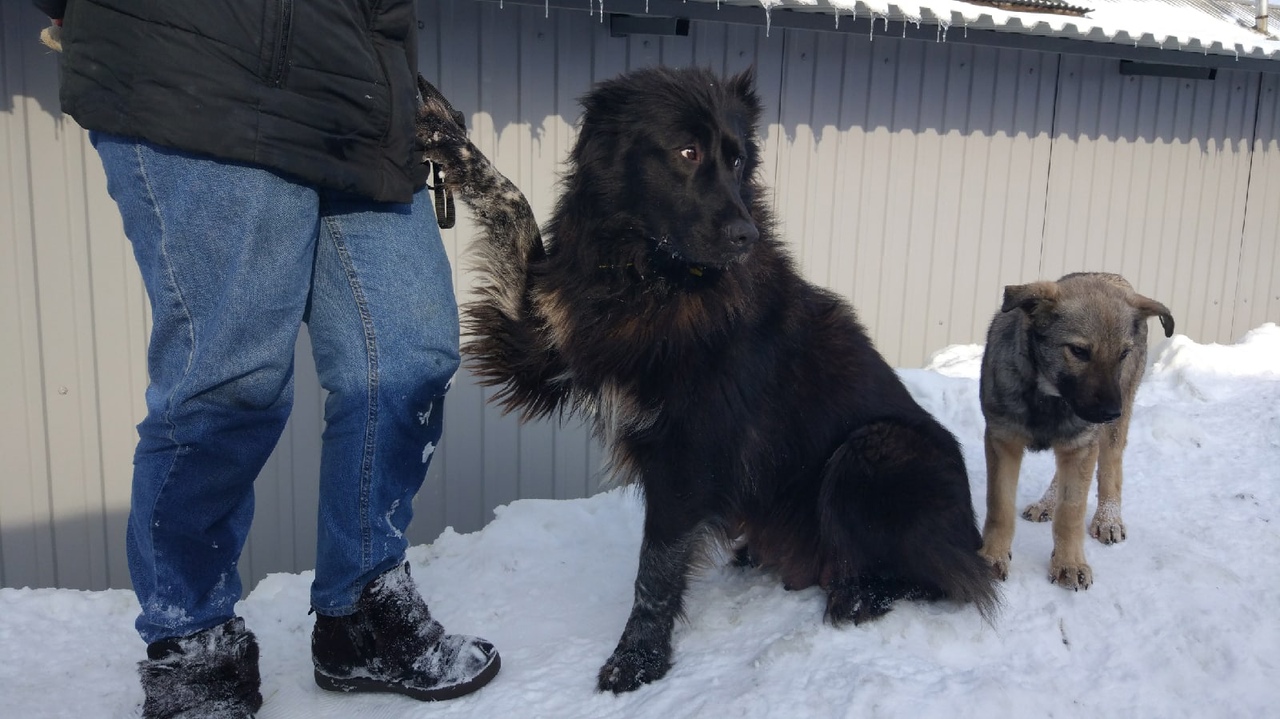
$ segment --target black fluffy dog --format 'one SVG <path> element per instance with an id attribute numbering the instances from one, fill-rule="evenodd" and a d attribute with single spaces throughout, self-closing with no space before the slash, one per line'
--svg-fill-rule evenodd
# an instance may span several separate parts
<path id="1" fill-rule="evenodd" d="M 577 411 L 591 415 L 622 479 L 643 486 L 646 512 L 634 604 L 620 641 L 598 676 L 598 689 L 624 692 L 661 678 L 671 665 L 671 636 L 694 558 L 708 537 L 735 542 L 740 560 L 776 571 L 789 589 L 818 584 L 827 591 L 826 617 L 835 624 L 865 621 L 884 614 L 898 598 L 948 598 L 975 603 L 988 618 L 998 605 L 992 573 L 977 553 L 980 545 L 963 457 L 953 436 L 915 402 L 842 299 L 801 279 L 777 236 L 757 175 L 759 151 L 755 128 L 762 112 L 750 72 L 725 80 L 701 69 L 645 69 L 599 84 L 582 99 L 585 110 L 545 246 L 523 195 L 468 142 L 458 114 L 425 82 L 419 134 L 426 158 L 445 166 L 445 182 L 471 207 L 484 229 L 475 245 L 481 256 L 480 299 L 465 307 L 472 369 L 500 391 L 503 406 L 533 417 Z"/>

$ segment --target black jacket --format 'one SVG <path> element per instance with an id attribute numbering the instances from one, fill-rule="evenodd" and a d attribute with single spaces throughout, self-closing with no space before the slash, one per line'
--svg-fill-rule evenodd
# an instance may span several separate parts
<path id="1" fill-rule="evenodd" d="M 34 0 L 50 17 L 64 17 L 61 108 L 86 129 L 143 138 L 159 145 L 270 168 L 315 186 L 351 192 L 380 201 L 407 202 L 425 180 L 426 170 L 414 151 L 417 20 L 412 0 Z"/>

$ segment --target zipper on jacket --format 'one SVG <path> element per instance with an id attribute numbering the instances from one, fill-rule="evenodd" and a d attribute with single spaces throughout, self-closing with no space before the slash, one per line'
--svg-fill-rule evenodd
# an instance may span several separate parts
<path id="1" fill-rule="evenodd" d="M 290 39 L 293 2 L 289 0 L 278 0 L 279 18 L 275 50 L 270 75 L 268 79 L 273 86 L 278 87 L 282 85 L 287 66 L 286 62 L 288 47 Z"/>

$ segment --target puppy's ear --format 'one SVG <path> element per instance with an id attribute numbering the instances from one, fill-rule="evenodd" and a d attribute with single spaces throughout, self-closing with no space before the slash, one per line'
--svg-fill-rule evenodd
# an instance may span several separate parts
<path id="1" fill-rule="evenodd" d="M 1057 283 L 1052 281 L 1040 281 L 1021 285 L 1010 285 L 1005 287 L 1001 311 L 1008 312 L 1016 308 L 1021 309 L 1028 314 L 1049 309 L 1056 305 L 1059 295 L 1059 289 Z"/>
<path id="2" fill-rule="evenodd" d="M 1139 313 L 1141 317 L 1145 319 L 1154 316 L 1158 316 L 1165 333 L 1166 337 L 1171 337 L 1174 331 L 1175 324 L 1171 312 L 1166 306 L 1159 302 L 1141 295 L 1134 295 L 1130 298 L 1130 303 Z"/>

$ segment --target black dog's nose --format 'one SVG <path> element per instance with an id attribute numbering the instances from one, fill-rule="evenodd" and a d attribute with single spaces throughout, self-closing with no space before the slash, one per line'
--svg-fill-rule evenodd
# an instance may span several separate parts
<path id="1" fill-rule="evenodd" d="M 754 223 L 744 220 L 736 220 L 726 225 L 723 230 L 725 236 L 727 240 L 735 244 L 745 245 L 753 242 L 759 239 L 759 232 Z"/>

